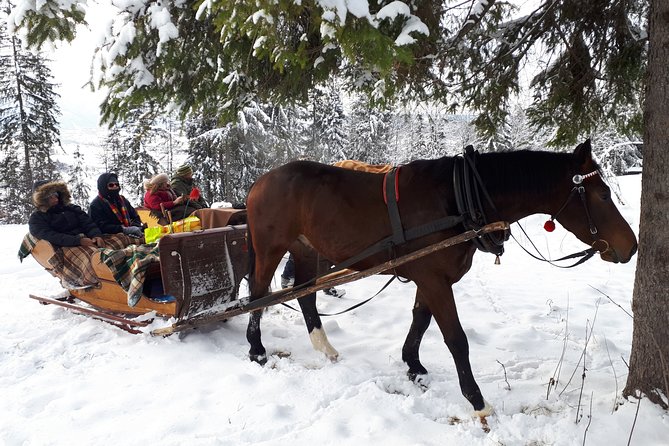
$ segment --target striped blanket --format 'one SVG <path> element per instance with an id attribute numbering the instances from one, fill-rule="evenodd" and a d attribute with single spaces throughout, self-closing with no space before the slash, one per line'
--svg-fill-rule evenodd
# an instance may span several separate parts
<path id="1" fill-rule="evenodd" d="M 128 305 L 131 307 L 135 306 L 142 296 L 145 275 L 150 264 L 154 262 L 159 262 L 159 252 L 158 243 L 143 245 L 131 245 L 124 248 L 116 250 L 112 249 L 103 249 L 101 253 L 101 259 L 109 268 L 112 271 L 114 278 L 128 294 Z"/>
<path id="2" fill-rule="evenodd" d="M 76 289 L 99 285 L 99 281 L 93 269 L 91 258 L 100 248 L 79 246 L 75 247 L 58 247 L 54 246 L 54 254 L 46 261 L 51 268 L 50 272 L 59 279 L 64 289 Z M 106 247 L 113 249 L 122 249 L 135 241 L 124 234 L 103 235 L 103 237 Z M 39 240 L 29 233 L 24 238 L 21 244 L 18 255 L 21 261 L 30 254 Z"/>

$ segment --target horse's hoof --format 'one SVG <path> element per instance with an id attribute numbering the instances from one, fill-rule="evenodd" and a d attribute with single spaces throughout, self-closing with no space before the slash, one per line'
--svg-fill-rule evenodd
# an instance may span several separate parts
<path id="1" fill-rule="evenodd" d="M 415 383 L 416 383 L 420 376 L 429 374 L 428 373 L 428 371 L 421 365 L 417 365 L 419 366 L 412 367 L 408 370 L 407 375 L 410 380 Z"/>
<path id="2" fill-rule="evenodd" d="M 485 399 L 484 402 L 484 406 L 482 409 L 474 411 L 473 416 L 481 418 L 484 418 L 493 414 L 494 413 L 494 409 Z"/>
<path id="3" fill-rule="evenodd" d="M 267 358 L 266 354 L 254 355 L 256 354 L 250 354 L 249 357 L 250 360 L 257 363 L 262 366 L 264 366 L 267 362 Z"/>

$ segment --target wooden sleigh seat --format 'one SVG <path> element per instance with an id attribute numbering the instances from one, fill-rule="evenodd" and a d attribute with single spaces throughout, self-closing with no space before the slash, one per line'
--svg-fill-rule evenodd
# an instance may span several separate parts
<path id="1" fill-rule="evenodd" d="M 96 308 L 116 313 L 132 315 L 139 315 L 154 311 L 163 316 L 175 316 L 177 308 L 176 301 L 166 302 L 152 300 L 146 292 L 134 307 L 127 306 L 128 297 L 126 291 L 115 281 L 112 271 L 100 260 L 100 252 L 96 252 L 91 259 L 93 269 L 99 281 L 99 285 L 85 288 L 67 290 L 72 296 Z M 39 240 L 32 250 L 32 255 L 38 263 L 53 275 L 57 277 L 48 261 L 54 254 L 54 248 L 47 240 Z M 161 280 L 160 263 L 154 263 L 146 272 L 145 284 L 149 284 L 156 280 Z"/>

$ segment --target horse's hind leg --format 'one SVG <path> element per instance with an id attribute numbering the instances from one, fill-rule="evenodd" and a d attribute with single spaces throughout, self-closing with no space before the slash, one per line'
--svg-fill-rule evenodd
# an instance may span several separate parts
<path id="1" fill-rule="evenodd" d="M 260 254 L 260 257 L 256 251 L 255 258 L 254 272 L 250 281 L 250 300 L 252 301 L 266 294 L 269 290 L 269 286 L 275 270 L 284 252 L 277 251 L 273 253 L 267 252 Z M 250 313 L 246 336 L 250 345 L 249 354 L 249 359 L 262 365 L 267 362 L 266 350 L 262 343 L 260 324 L 263 310 L 258 310 Z"/>
<path id="2" fill-rule="evenodd" d="M 427 305 L 423 302 L 420 289 L 418 289 L 416 293 L 415 303 L 412 312 L 412 323 L 402 349 L 402 359 L 409 367 L 407 374 L 412 381 L 416 381 L 418 375 L 423 375 L 429 373 L 421 363 L 419 357 L 419 350 L 422 339 L 432 319 L 432 315 Z"/>
<path id="3" fill-rule="evenodd" d="M 445 342 L 453 357 L 458 375 L 462 395 L 474 406 L 475 415 L 484 416 L 491 414 L 493 409 L 483 398 L 478 385 L 474 379 L 469 358 L 469 348 L 467 338 L 459 320 L 452 290 L 450 285 L 446 284 L 441 285 L 432 283 L 432 287 L 419 285 L 423 293 L 430 310 L 439 326 Z"/>
<path id="4" fill-rule="evenodd" d="M 337 360 L 339 354 L 331 345 L 323 328 L 321 320 L 317 310 L 316 301 L 316 293 L 313 293 L 298 300 L 312 344 L 315 350 L 322 352 L 327 358 L 333 362 Z M 302 248 L 293 252 L 295 263 L 295 285 L 303 283 L 311 279 L 317 275 L 318 271 L 318 255 L 312 250 L 304 246 Z"/>

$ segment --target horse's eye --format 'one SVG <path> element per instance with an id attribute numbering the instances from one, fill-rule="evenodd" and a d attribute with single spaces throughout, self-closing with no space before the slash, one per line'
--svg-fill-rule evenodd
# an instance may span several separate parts
<path id="1" fill-rule="evenodd" d="M 606 188 L 606 190 L 605 190 L 600 193 L 600 197 L 603 201 L 607 201 L 610 200 L 611 196 L 611 194 L 610 189 Z"/>

